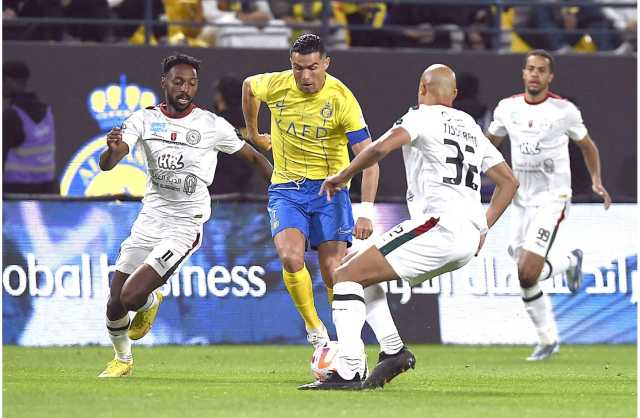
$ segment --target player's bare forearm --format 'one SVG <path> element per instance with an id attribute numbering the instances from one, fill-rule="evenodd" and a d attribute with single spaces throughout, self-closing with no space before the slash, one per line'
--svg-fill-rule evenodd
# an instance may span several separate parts
<path id="1" fill-rule="evenodd" d="M 376 146 L 378 143 L 372 143 L 355 156 L 354 160 L 342 171 L 345 181 L 349 181 L 357 174 L 367 168 L 371 167 L 387 155 L 388 151 L 385 151 L 382 147 Z"/>
<path id="2" fill-rule="evenodd" d="M 112 157 L 113 157 L 113 153 L 110 148 L 107 148 L 100 156 L 99 165 L 102 171 L 108 171 L 110 170 L 117 164 Z"/>
<path id="3" fill-rule="evenodd" d="M 486 212 L 487 224 L 490 229 L 493 226 L 504 212 L 512 200 L 520 184 L 513 174 L 510 168 L 505 162 L 492 166 L 485 174 L 497 185 L 492 196 L 489 207 Z"/>
<path id="4" fill-rule="evenodd" d="M 108 171 L 114 168 L 119 162 L 128 152 L 121 149 L 114 151 L 108 148 L 101 154 L 99 164 L 100 168 L 104 171 Z"/>
<path id="5" fill-rule="evenodd" d="M 601 169 L 600 162 L 599 151 L 596 145 L 591 138 L 587 135 L 584 139 L 578 142 L 577 143 L 581 151 L 587 168 L 592 179 L 592 183 L 601 182 Z"/>
<path id="6" fill-rule="evenodd" d="M 273 170 L 271 163 L 266 159 L 266 157 L 256 150 L 254 147 L 247 143 L 236 153 L 241 157 L 253 165 L 260 172 L 267 182 L 270 182 Z"/>
<path id="7" fill-rule="evenodd" d="M 258 130 L 258 115 L 260 107 L 260 101 L 253 93 L 250 82 L 251 78 L 248 78 L 244 80 L 242 88 L 242 105 L 243 113 L 247 130 L 247 139 L 257 146 L 262 151 L 268 151 L 271 147 L 271 137 L 267 134 L 260 134 Z"/>
<path id="8" fill-rule="evenodd" d="M 376 141 L 368 145 L 360 152 L 356 156 L 349 166 L 342 170 L 348 181 L 355 175 L 366 168 L 371 167 L 392 151 L 410 142 L 410 137 L 408 132 L 403 127 L 396 127 L 386 133 Z"/>
<path id="9" fill-rule="evenodd" d="M 248 135 L 251 138 L 258 135 L 258 116 L 260 105 L 260 101 L 255 96 L 252 91 L 250 83 L 250 77 L 244 80 L 242 88 L 242 108 L 243 112 Z"/>
<path id="10" fill-rule="evenodd" d="M 500 146 L 503 141 L 504 141 L 505 137 L 502 137 L 490 134 L 491 133 L 487 133 L 486 135 L 487 137 L 493 145 L 497 148 Z"/>
<path id="11" fill-rule="evenodd" d="M 361 202 L 374 202 L 377 192 L 379 177 L 379 165 L 375 163 L 363 171 L 361 190 Z"/>
<path id="12" fill-rule="evenodd" d="M 341 190 L 348 181 L 352 179 L 354 175 L 365 169 L 374 165 L 392 151 L 411 141 L 410 135 L 407 130 L 401 127 L 395 127 L 386 133 L 376 141 L 368 145 L 355 156 L 354 160 L 344 169 L 337 174 L 326 179 L 323 183 L 318 194 L 327 194 L 327 199 L 330 199 L 337 191 Z"/>
<path id="13" fill-rule="evenodd" d="M 379 166 L 376 162 L 363 170 L 361 193 L 361 202 L 374 202 L 377 192 L 379 177 Z M 352 149 L 356 157 L 368 146 L 372 143 L 370 138 L 352 146 Z"/>
<path id="14" fill-rule="evenodd" d="M 605 209 L 609 208 L 612 202 L 611 198 L 602 183 L 601 172 L 601 166 L 598 148 L 588 135 L 577 143 L 583 155 L 584 160 L 591 177 L 592 183 L 592 190 L 602 198 L 604 202 Z"/>

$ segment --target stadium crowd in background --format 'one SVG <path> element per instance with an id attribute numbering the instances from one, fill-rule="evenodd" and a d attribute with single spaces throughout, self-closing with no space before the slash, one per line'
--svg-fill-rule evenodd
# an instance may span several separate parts
<path id="1" fill-rule="evenodd" d="M 498 9 L 491 2 L 436 4 L 425 4 L 418 1 L 396 2 L 362 2 L 306 0 L 151 0 L 148 14 L 153 22 L 148 42 L 152 44 L 185 45 L 200 47 L 259 47 L 285 48 L 304 31 L 325 35 L 329 47 L 371 47 L 473 50 L 499 49 L 523 52 L 531 49 L 542 48 L 559 53 L 608 51 L 622 54 L 636 51 L 636 3 L 630 1 L 630 7 L 605 6 L 614 0 L 593 0 L 591 4 L 578 6 L 564 1 L 550 2 L 522 1 L 523 5 L 507 7 L 497 16 Z M 116 23 L 107 27 L 89 24 L 20 23 L 15 18 L 25 17 L 121 19 L 145 19 L 146 2 L 135 0 L 10 0 L 3 2 L 4 40 L 38 40 L 146 43 L 144 25 Z M 330 24 L 328 30 L 322 26 L 324 21 Z M 324 10 L 325 4 L 330 4 L 330 10 Z M 498 28 L 504 31 L 497 36 Z"/>

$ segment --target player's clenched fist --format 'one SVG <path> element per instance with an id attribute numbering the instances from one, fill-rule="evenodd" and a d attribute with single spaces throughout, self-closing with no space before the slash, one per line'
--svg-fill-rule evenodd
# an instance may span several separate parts
<path id="1" fill-rule="evenodd" d="M 249 140 L 255 144 L 261 151 L 267 151 L 271 149 L 271 138 L 269 134 L 256 134 L 258 135 L 253 135 L 249 137 Z"/>
<path id="2" fill-rule="evenodd" d="M 115 127 L 111 129 L 107 135 L 107 145 L 110 149 L 115 150 L 119 145 L 122 141 L 122 129 L 120 128 Z"/>

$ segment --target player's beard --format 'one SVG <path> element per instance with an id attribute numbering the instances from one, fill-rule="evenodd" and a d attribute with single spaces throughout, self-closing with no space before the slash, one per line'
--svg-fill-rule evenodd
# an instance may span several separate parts
<path id="1" fill-rule="evenodd" d="M 192 104 L 193 98 L 190 97 L 185 95 L 179 95 L 177 96 L 168 98 L 168 104 L 172 107 L 178 112 L 182 112 L 185 110 Z M 188 98 L 188 102 L 183 105 L 177 100 L 181 98 Z"/>
<path id="2" fill-rule="evenodd" d="M 532 96 L 536 96 L 538 95 L 546 89 L 548 87 L 545 85 L 540 84 L 536 87 L 531 88 L 533 87 L 526 86 L 526 90 L 528 94 Z"/>

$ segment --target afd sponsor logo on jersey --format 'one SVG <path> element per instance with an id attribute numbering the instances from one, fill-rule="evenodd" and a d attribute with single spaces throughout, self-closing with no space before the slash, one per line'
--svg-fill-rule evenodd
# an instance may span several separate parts
<path id="1" fill-rule="evenodd" d="M 105 253 L 93 254 L 83 253 L 75 259 L 78 262 L 55 265 L 38 262 L 35 253 L 27 253 L 25 257 L 26 265 L 6 265 L 3 270 L 2 279 L 3 290 L 11 297 L 20 297 L 27 294 L 33 297 L 49 297 L 60 296 L 68 298 L 105 298 L 109 291 L 109 275 L 114 272 L 116 267 L 108 262 L 109 256 Z M 227 296 L 260 298 L 265 295 L 267 288 L 264 280 L 265 270 L 262 266 L 253 265 L 249 266 L 239 265 L 230 267 L 216 265 L 208 268 L 198 265 L 185 265 L 171 276 L 167 283 L 160 288 L 164 296 L 205 297 L 211 296 L 223 298 Z"/>
<path id="2" fill-rule="evenodd" d="M 106 146 L 106 134 L 111 128 L 122 126 L 125 119 L 137 110 L 157 104 L 158 99 L 155 93 L 149 89 L 136 84 L 128 83 L 126 75 L 122 73 L 118 83 L 110 84 L 106 86 L 98 87 L 88 93 L 87 106 L 88 110 L 97 123 L 101 133 L 87 140 L 83 146 L 79 148 L 63 170 L 60 188 L 62 196 L 94 196 L 123 194 L 137 196 L 143 196 L 146 187 L 145 164 L 141 149 L 136 147 L 113 169 L 107 172 L 101 171 L 99 167 L 99 158 Z M 151 126 L 151 131 L 160 134 L 168 130 L 166 124 L 156 123 Z"/>

